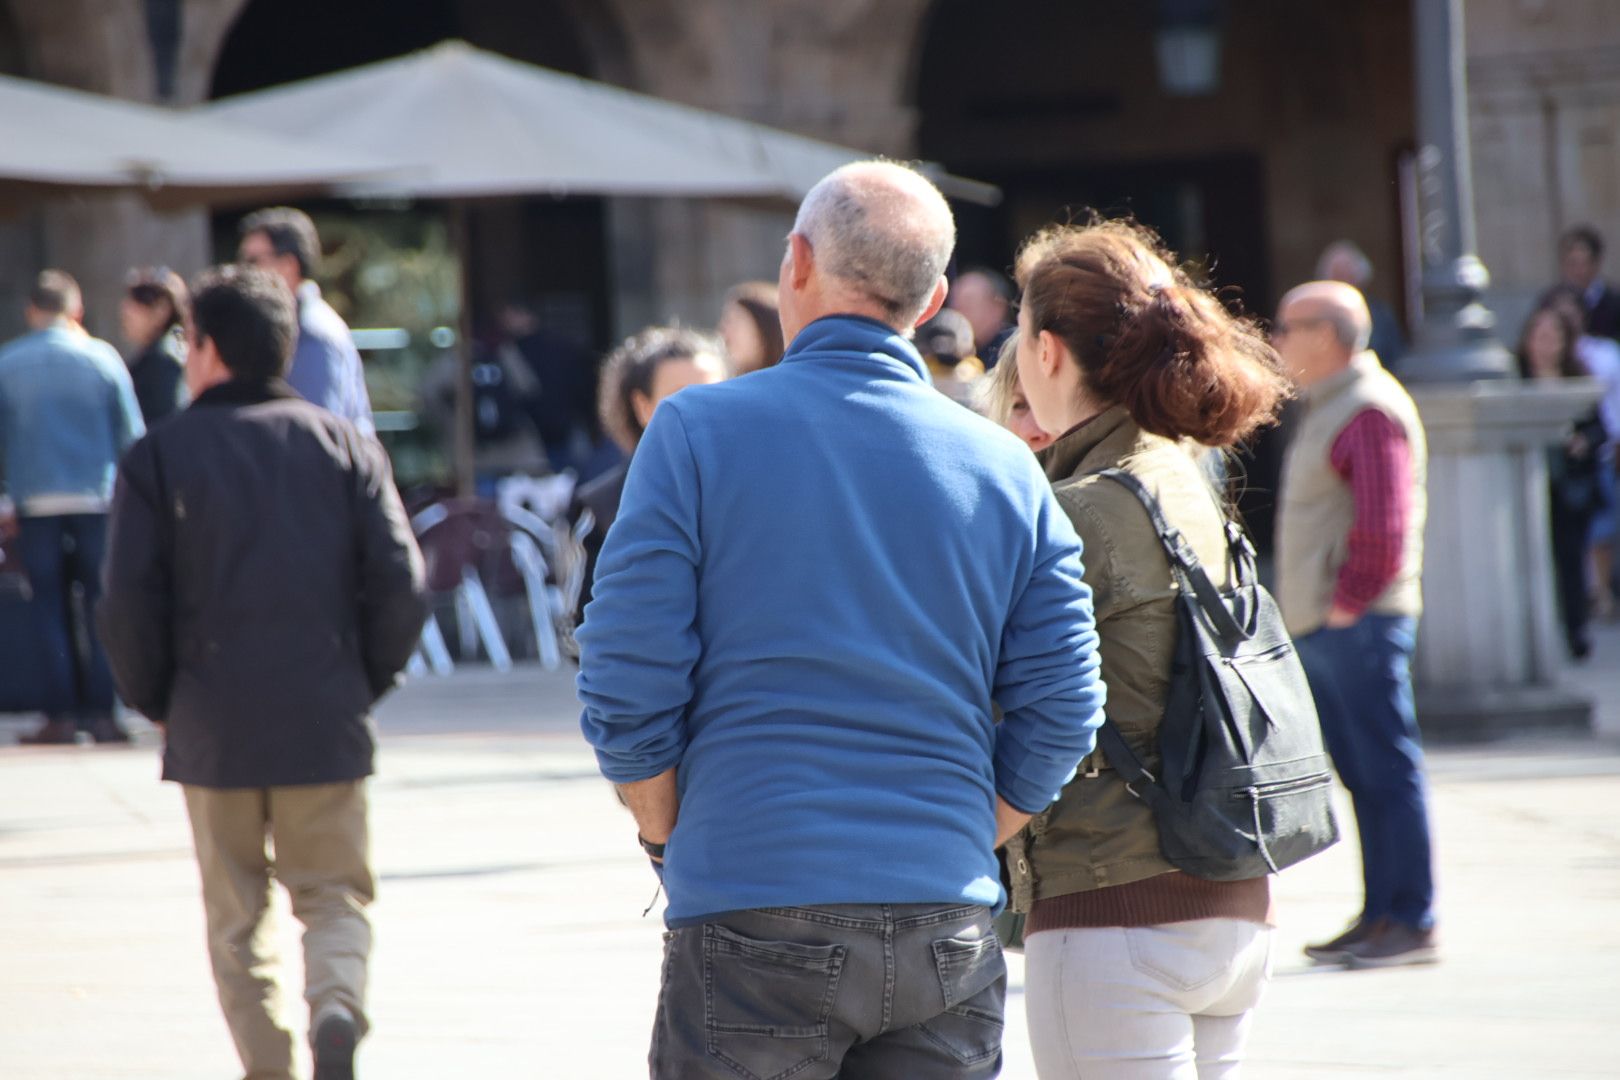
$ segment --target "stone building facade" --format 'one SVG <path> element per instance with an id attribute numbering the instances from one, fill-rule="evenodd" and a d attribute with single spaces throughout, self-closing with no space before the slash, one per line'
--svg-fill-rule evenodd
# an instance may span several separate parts
<path id="1" fill-rule="evenodd" d="M 1413 143 L 1410 4 L 1421 0 L 1359 0 L 1334 6 L 1265 0 L 1215 2 L 1219 77 L 1198 96 L 1172 94 L 1158 61 L 1169 10 L 1200 5 L 1069 3 L 1050 0 L 554 0 L 0 0 L 0 71 L 139 100 L 181 105 L 388 55 L 450 35 L 536 62 L 895 157 L 922 156 L 1001 185 L 1007 198 L 997 209 L 962 207 L 963 260 L 1006 267 L 1018 238 L 1042 222 L 1092 206 L 1135 212 L 1263 313 L 1285 287 L 1309 275 L 1321 246 L 1344 235 L 1359 241 L 1380 269 L 1376 290 L 1399 306 L 1405 294 L 1401 160 Z M 1620 240 L 1620 23 L 1609 0 L 1468 0 L 1468 44 L 1481 248 L 1506 304 L 1535 290 L 1553 273 L 1552 236 L 1575 220 L 1589 220 Z M 613 200 L 600 213 L 614 329 L 670 317 L 711 324 L 719 294 L 736 279 L 774 275 L 787 209 L 667 200 Z M 159 262 L 189 273 L 209 258 L 207 214 L 159 215 L 133 196 L 66 201 L 0 225 L 0 332 L 15 329 L 19 293 L 39 265 L 62 265 L 82 278 L 102 333 L 127 266 Z M 491 282 L 484 304 L 524 272 L 513 227 L 524 209 L 509 202 L 482 208 L 473 279 Z"/>

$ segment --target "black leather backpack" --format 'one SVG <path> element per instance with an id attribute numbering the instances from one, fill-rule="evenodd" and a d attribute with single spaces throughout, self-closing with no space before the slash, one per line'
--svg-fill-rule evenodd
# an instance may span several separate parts
<path id="1" fill-rule="evenodd" d="M 1158 735 L 1161 763 L 1158 776 L 1148 773 L 1111 721 L 1103 724 L 1098 741 L 1110 763 L 1154 813 L 1164 857 L 1181 871 L 1210 880 L 1240 880 L 1276 873 L 1331 846 L 1340 837 L 1331 806 L 1332 775 L 1311 690 L 1274 598 L 1259 583 L 1254 549 L 1240 526 L 1227 522 L 1227 536 L 1235 574 L 1231 589 L 1217 590 L 1181 533 L 1167 522 L 1156 499 L 1134 476 L 1116 468 L 1097 474 L 1129 489 L 1147 510 L 1166 553 L 1177 589 L 1178 636 L 1166 705 Z"/>

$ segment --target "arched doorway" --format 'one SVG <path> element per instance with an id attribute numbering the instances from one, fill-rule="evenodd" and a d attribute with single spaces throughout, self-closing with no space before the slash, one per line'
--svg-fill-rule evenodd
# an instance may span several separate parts
<path id="1" fill-rule="evenodd" d="M 1296 4 L 1283 0 L 1215 0 L 1202 4 L 1053 4 L 1035 0 L 1008 0 L 991 8 L 971 0 L 937 0 L 921 40 L 916 80 L 920 156 L 940 161 L 954 172 L 996 182 L 1006 194 L 1001 206 L 988 210 L 965 207 L 960 211 L 960 261 L 1006 268 L 1019 242 L 1038 226 L 1095 210 L 1135 215 L 1251 313 L 1269 313 L 1282 290 L 1312 275 L 1318 254 L 1332 239 L 1353 238 L 1381 270 L 1373 290 L 1395 305 L 1403 296 L 1397 161 L 1412 139 L 1410 0 L 1353 5 Z M 1160 59 L 1191 9 L 1214 13 L 1214 21 L 1196 26 L 1219 59 L 1214 72 Z M 1258 539 L 1268 540 L 1277 460 L 1270 446 L 1250 468 L 1247 509 Z M 1201 75 L 1203 86 L 1187 86 L 1187 77 Z"/>

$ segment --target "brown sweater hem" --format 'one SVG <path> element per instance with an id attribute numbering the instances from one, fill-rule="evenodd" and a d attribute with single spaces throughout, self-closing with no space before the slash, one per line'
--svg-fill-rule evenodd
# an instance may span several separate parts
<path id="1" fill-rule="evenodd" d="M 1210 881 L 1179 872 L 1172 872 L 1135 882 L 1036 900 L 1030 909 L 1025 930 L 1026 935 L 1046 930 L 1090 928 L 1140 927 L 1213 918 L 1230 918 L 1274 926 L 1269 877 L 1230 882 Z"/>

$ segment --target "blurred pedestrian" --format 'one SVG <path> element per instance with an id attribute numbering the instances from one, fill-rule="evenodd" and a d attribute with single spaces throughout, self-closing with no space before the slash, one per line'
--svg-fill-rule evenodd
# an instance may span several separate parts
<path id="1" fill-rule="evenodd" d="M 945 198 L 918 173 L 891 163 L 846 165 L 817 184 L 802 202 L 780 271 L 781 321 L 792 344 L 778 367 L 713 387 L 691 387 L 657 407 L 630 468 L 619 517 L 601 555 L 594 598 L 580 632 L 582 723 L 607 777 L 619 785 L 668 888 L 666 955 L 650 1063 L 653 1077 L 817 1076 L 986 1078 L 998 1074 L 1006 974 L 990 915 L 1003 904 L 994 847 L 1045 806 L 1093 742 L 1102 702 L 1091 613 L 1075 537 L 1028 452 L 1014 439 L 934 392 L 908 334 L 942 305 L 955 228 Z"/>
<path id="2" fill-rule="evenodd" d="M 139 442 L 129 453 L 115 493 L 106 569 L 106 594 L 97 616 L 120 687 L 130 704 L 164 729 L 163 778 L 182 785 L 200 867 L 209 946 L 220 1002 L 247 1076 L 295 1076 L 294 1038 L 280 1015 L 276 931 L 269 917 L 272 883 L 284 884 L 304 933 L 304 968 L 316 1080 L 351 1079 L 355 1044 L 368 1028 L 364 1004 L 372 932 L 364 910 L 374 896 L 365 779 L 374 769 L 370 709 L 396 682 L 418 639 L 426 613 L 422 564 L 381 447 L 348 421 L 301 400 L 284 380 L 299 327 L 293 297 L 269 272 L 235 265 L 203 273 L 195 287 L 187 369 L 193 404 Z"/>
<path id="3" fill-rule="evenodd" d="M 584 541 L 587 562 L 585 586 L 580 601 L 580 612 L 589 601 L 597 563 L 608 530 L 616 520 L 631 459 L 660 403 L 688 386 L 713 384 L 724 380 L 728 373 L 721 341 L 702 332 L 673 326 L 647 327 L 617 347 L 604 361 L 598 398 L 603 428 L 625 454 L 624 462 L 576 490 L 576 518 L 580 509 L 590 509 L 595 525 Z"/>
<path id="4" fill-rule="evenodd" d="M 476 346 L 471 374 L 474 457 L 477 494 L 494 498 L 499 480 L 513 475 L 542 476 L 551 473 L 551 464 L 535 418 L 542 389 L 539 380 L 514 341 L 504 335 L 497 342 Z M 449 437 L 455 431 L 457 390 L 462 360 L 457 350 L 446 350 L 431 364 L 422 379 L 418 392 L 421 413 L 438 431 Z"/>
<path id="5" fill-rule="evenodd" d="M 145 268 L 131 273 L 120 309 L 122 336 L 131 351 L 128 366 L 144 422 L 148 428 L 184 407 L 189 399 L 184 383 L 185 329 L 189 299 L 184 280 L 169 268 Z"/>
<path id="6" fill-rule="evenodd" d="M 286 380 L 302 397 L 350 421 L 365 435 L 376 434 L 362 362 L 346 323 L 322 297 L 320 286 L 312 279 L 320 264 L 321 248 L 315 225 L 306 213 L 292 208 L 274 207 L 251 213 L 240 224 L 239 261 L 270 270 L 284 281 L 296 299 L 299 330 L 295 353 Z"/>
<path id="7" fill-rule="evenodd" d="M 1039 452 L 1052 444 L 1054 438 L 1036 423 L 1020 381 L 1015 360 L 1017 336 L 1016 331 L 1004 345 L 1001 356 L 981 387 L 981 399 L 985 415 L 1020 438 L 1034 452 Z"/>
<path id="8" fill-rule="evenodd" d="M 1001 347 L 1014 330 L 1012 309 L 1013 289 L 1006 276 L 983 266 L 964 271 L 950 287 L 948 307 L 965 315 L 972 326 L 974 335 L 974 353 L 989 367 L 996 363 L 1001 354 Z"/>
<path id="9" fill-rule="evenodd" d="M 1314 960 L 1373 967 L 1432 962 L 1437 958 L 1432 860 L 1422 745 L 1413 706 L 1410 666 L 1422 603 L 1423 528 L 1426 516 L 1426 442 L 1424 428 L 1410 397 L 1368 350 L 1372 322 L 1358 290 L 1338 282 L 1312 282 L 1284 296 L 1273 333 L 1286 367 L 1302 388 L 1306 405 L 1285 461 L 1279 509 L 1278 598 L 1312 684 L 1328 749 L 1352 800 L 1359 828 L 1365 893 L 1361 915 L 1340 936 L 1305 949 Z"/>
<path id="10" fill-rule="evenodd" d="M 15 528 L 21 559 L 32 590 L 31 608 L 43 658 L 44 725 L 21 739 L 22 743 L 74 743 L 81 733 L 99 743 L 127 742 L 128 735 L 115 718 L 115 692 L 100 639 L 87 622 L 101 592 L 101 565 L 106 542 L 107 512 L 119 458 L 145 430 L 134 389 L 123 359 L 110 344 L 90 337 L 81 326 L 83 309 L 79 285 L 65 272 L 50 269 L 39 274 L 31 290 L 24 318 L 31 332 L 0 349 L 0 485 L 14 508 L 0 523 L 7 532 Z M 81 591 L 81 603 L 74 603 L 74 587 Z"/>
<path id="11" fill-rule="evenodd" d="M 498 337 L 494 349 L 507 359 L 522 358 L 534 380 L 520 380 L 514 366 L 502 363 L 509 380 L 504 387 L 522 398 L 543 445 L 552 472 L 583 468 L 591 453 L 595 425 L 594 368 L 584 349 L 568 338 L 544 326 L 533 305 L 523 299 L 511 299 L 498 312 Z M 475 407 L 480 390 L 475 384 Z"/>
<path id="12" fill-rule="evenodd" d="M 739 284 L 729 291 L 723 303 L 717 331 L 724 344 L 730 360 L 733 374 L 740 375 L 775 366 L 782 357 L 784 349 L 783 334 L 777 307 L 777 288 L 775 283 L 759 281 Z"/>
<path id="13" fill-rule="evenodd" d="M 985 375 L 985 364 L 976 356 L 971 324 L 959 311 L 943 309 L 916 330 L 914 341 L 927 366 L 935 388 L 959 403 L 968 405 L 973 396 L 975 383 Z"/>
<path id="14" fill-rule="evenodd" d="M 1602 235 L 1591 225 L 1578 225 L 1567 230 L 1559 239 L 1559 264 L 1562 283 L 1574 289 L 1581 297 L 1587 311 L 1587 333 L 1612 339 L 1620 337 L 1620 295 L 1613 290 L 1602 276 L 1602 265 L 1605 247 Z"/>
<path id="15" fill-rule="evenodd" d="M 1568 648 L 1573 658 L 1584 659 L 1590 655 L 1589 619 L 1591 606 L 1588 585 L 1588 547 L 1593 519 L 1603 506 L 1605 494 L 1600 476 L 1606 432 L 1599 411 L 1595 408 L 1572 425 L 1561 446 L 1548 447 L 1550 530 L 1559 607 Z M 1580 327 L 1564 306 L 1548 306 L 1537 309 L 1526 323 L 1517 352 L 1520 374 L 1528 380 L 1543 381 L 1588 377 L 1588 372 L 1575 353 Z"/>
<path id="16" fill-rule="evenodd" d="M 1577 290 L 1561 285 L 1547 292 L 1541 306 L 1554 306 L 1580 331 L 1575 344 L 1575 354 L 1586 373 L 1598 379 L 1605 387 L 1598 411 L 1603 422 L 1604 440 L 1599 452 L 1597 479 L 1600 501 L 1592 517 L 1589 550 L 1592 611 L 1598 618 L 1611 619 L 1620 604 L 1620 580 L 1616 574 L 1614 547 L 1620 536 L 1620 411 L 1620 342 L 1590 333 L 1587 324 L 1588 312 Z"/>
<path id="17" fill-rule="evenodd" d="M 1017 280 L 1022 288 L 1015 365 L 1038 427 L 1064 433 L 1040 455 L 1046 474 L 1089 555 L 1084 573 L 1094 599 L 1108 717 L 1150 772 L 1160 773 L 1160 725 L 1172 696 L 1178 624 L 1177 585 L 1155 527 L 1130 489 L 1096 474 L 1119 468 L 1146 487 L 1219 589 L 1233 586 L 1228 511 L 1200 461 L 1203 448 L 1229 448 L 1274 418 L 1289 389 L 1273 350 L 1254 326 L 1234 319 L 1216 298 L 1176 270 L 1152 233 L 1126 221 L 1049 228 L 1031 239 L 1018 256 Z M 1025 930 L 1027 1016 L 1040 1077 L 1134 1078 L 1235 1075 L 1253 1015 L 1269 976 L 1272 941 L 1270 878 L 1215 882 L 1179 871 L 1163 856 L 1155 815 L 1102 750 L 1092 755 L 1050 809 L 1007 847 L 1014 899 L 1029 914 Z"/>
<path id="18" fill-rule="evenodd" d="M 1318 261 L 1317 274 L 1320 279 L 1346 283 L 1356 288 L 1367 305 L 1372 322 L 1372 331 L 1369 347 L 1379 358 L 1386 370 L 1396 374 L 1407 347 L 1401 322 L 1391 305 L 1367 291 L 1374 277 L 1374 265 L 1359 246 L 1348 240 L 1339 240 L 1328 245 Z"/>

